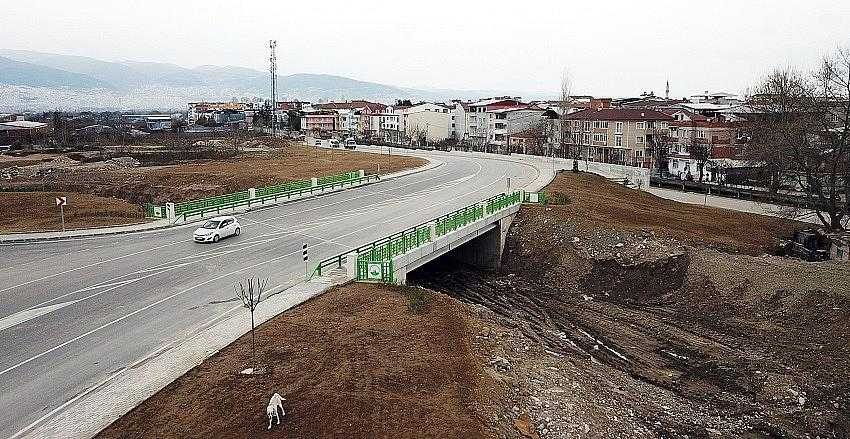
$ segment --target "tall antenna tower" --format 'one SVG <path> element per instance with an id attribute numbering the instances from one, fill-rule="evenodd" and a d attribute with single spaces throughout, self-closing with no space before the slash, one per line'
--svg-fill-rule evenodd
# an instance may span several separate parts
<path id="1" fill-rule="evenodd" d="M 270 76 L 271 110 L 272 132 L 273 137 L 276 137 L 277 120 L 276 115 L 276 63 L 276 47 L 277 43 L 276 40 L 269 40 L 270 54 Z"/>

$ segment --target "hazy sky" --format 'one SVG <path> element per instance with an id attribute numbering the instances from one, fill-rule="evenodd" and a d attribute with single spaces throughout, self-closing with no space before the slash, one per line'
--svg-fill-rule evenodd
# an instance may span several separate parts
<path id="1" fill-rule="evenodd" d="M 0 47 L 89 56 L 102 59 L 168 62 L 190 67 L 207 64 L 243 66 L 267 70 L 267 39 L 277 39 L 281 73 L 326 73 L 395 85 L 463 89 L 492 89 L 557 93 L 561 73 L 568 68 L 573 78 L 575 93 L 611 96 L 633 95 L 648 89 L 662 95 L 665 80 L 670 79 L 672 96 L 682 96 L 705 90 L 741 92 L 775 65 L 811 66 L 824 54 L 840 44 L 850 46 L 850 0 L 816 1 L 685 1 L 474 1 L 470 0 L 334 1 L 160 1 L 37 1 L 4 1 L 0 9 Z"/>

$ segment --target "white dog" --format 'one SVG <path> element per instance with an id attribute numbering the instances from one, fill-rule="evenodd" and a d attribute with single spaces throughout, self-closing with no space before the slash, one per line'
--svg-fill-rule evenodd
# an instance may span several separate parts
<path id="1" fill-rule="evenodd" d="M 285 413 L 282 402 L 286 400 L 277 393 L 275 393 L 270 399 L 269 403 L 267 407 L 267 415 L 269 420 L 269 424 L 267 429 L 270 430 L 272 426 L 272 418 L 274 417 L 276 419 L 278 426 L 280 423 L 280 417 L 281 416 L 285 416 Z M 278 413 L 278 409 L 280 409 L 280 415 L 279 417 Z"/>

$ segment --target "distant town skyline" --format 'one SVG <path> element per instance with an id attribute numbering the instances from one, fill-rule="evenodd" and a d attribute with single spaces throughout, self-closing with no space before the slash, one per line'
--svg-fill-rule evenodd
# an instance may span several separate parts
<path id="1" fill-rule="evenodd" d="M 666 80 L 670 82 L 670 97 L 683 97 L 708 90 L 742 93 L 773 68 L 790 65 L 805 69 L 814 67 L 820 58 L 840 45 L 850 45 L 850 4 L 842 1 L 757 1 L 749 2 L 715 1 L 710 3 L 605 1 L 565 6 L 560 2 L 545 2 L 526 7 L 509 2 L 454 2 L 438 0 L 419 5 L 413 2 L 392 6 L 376 4 L 368 8 L 334 0 L 317 4 L 259 4 L 244 8 L 217 1 L 120 3 L 78 2 L 72 7 L 54 0 L 4 5 L 4 25 L 0 30 L 3 48 L 86 56 L 113 61 L 125 60 L 170 63 L 192 68 L 202 65 L 237 66 L 267 70 L 268 39 L 278 40 L 279 74 L 320 73 L 397 86 L 442 89 L 489 90 L 539 95 L 557 95 L 563 70 L 571 72 L 574 93 L 616 97 L 652 91 L 663 97 Z"/>

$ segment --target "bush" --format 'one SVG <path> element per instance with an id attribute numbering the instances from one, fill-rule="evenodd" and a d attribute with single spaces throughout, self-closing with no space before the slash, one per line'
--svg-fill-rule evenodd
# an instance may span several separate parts
<path id="1" fill-rule="evenodd" d="M 418 314 L 425 312 L 430 303 L 434 300 L 434 293 L 422 287 L 410 287 L 405 289 L 404 293 L 408 300 L 408 307 L 409 311 Z"/>
<path id="2" fill-rule="evenodd" d="M 551 192 L 547 194 L 547 203 L 554 205 L 565 205 L 571 203 L 571 199 L 567 194 L 560 192 Z"/>

